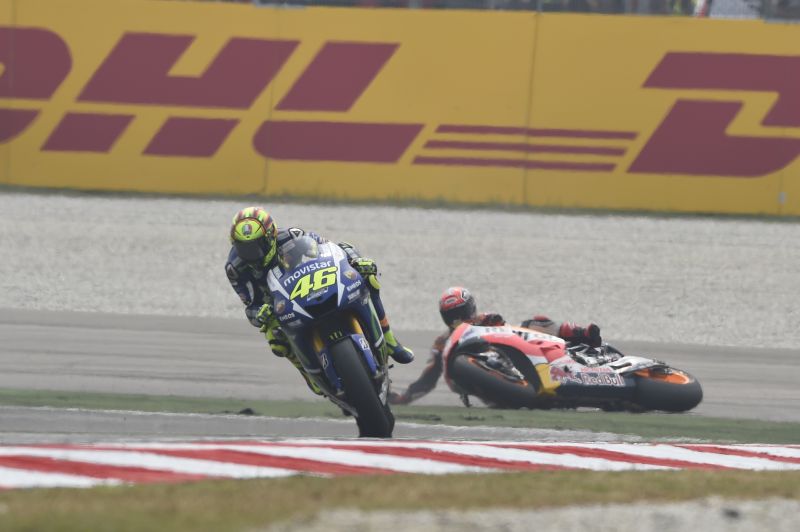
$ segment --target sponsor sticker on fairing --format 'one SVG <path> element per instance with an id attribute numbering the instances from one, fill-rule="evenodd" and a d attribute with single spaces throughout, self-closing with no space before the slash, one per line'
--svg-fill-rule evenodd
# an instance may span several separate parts
<path id="1" fill-rule="evenodd" d="M 324 268 L 328 268 L 334 266 L 331 261 L 321 261 L 323 262 L 310 263 L 303 266 L 282 280 L 283 286 L 285 287 L 289 286 L 292 282 L 297 280 L 309 273 Z"/>
<path id="2" fill-rule="evenodd" d="M 291 320 L 296 318 L 296 314 L 293 312 L 289 312 L 279 317 L 279 321 L 284 322 Z"/>
<path id="3" fill-rule="evenodd" d="M 614 373 L 604 373 L 606 372 L 594 373 L 584 372 L 579 374 L 582 382 L 584 385 L 595 386 L 608 386 L 623 387 L 625 384 L 624 379 L 621 375 Z"/>
<path id="4" fill-rule="evenodd" d="M 570 371 L 568 366 L 562 366 L 550 365 L 550 374 L 552 379 L 563 384 L 583 384 L 583 381 L 577 376 Z"/>

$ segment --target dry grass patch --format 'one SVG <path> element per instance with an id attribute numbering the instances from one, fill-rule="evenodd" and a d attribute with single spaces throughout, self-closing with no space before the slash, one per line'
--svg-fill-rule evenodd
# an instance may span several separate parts
<path id="1" fill-rule="evenodd" d="M 581 504 L 641 501 L 680 501 L 716 495 L 730 499 L 782 498 L 800 500 L 800 472 L 713 472 L 695 471 L 673 472 L 600 472 L 567 471 L 506 474 L 430 476 L 410 475 L 354 477 L 327 479 L 304 477 L 240 481 L 208 481 L 189 484 L 155 485 L 82 490 L 64 489 L 13 491 L 0 494 L 0 530 L 36 530 L 83 531 L 90 530 L 137 531 L 244 530 L 292 519 L 307 519 L 322 511 L 348 508 L 362 510 L 413 510 L 505 507 L 519 509 L 568 505 L 578 500 Z"/>

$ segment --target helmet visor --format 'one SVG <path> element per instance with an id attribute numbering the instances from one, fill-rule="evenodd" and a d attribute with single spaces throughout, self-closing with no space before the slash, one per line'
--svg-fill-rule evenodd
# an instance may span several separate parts
<path id="1" fill-rule="evenodd" d="M 261 262 L 265 257 L 269 249 L 269 245 L 266 238 L 258 238 L 258 239 L 246 241 L 241 241 L 235 240 L 233 243 L 235 249 L 240 258 L 247 262 Z"/>

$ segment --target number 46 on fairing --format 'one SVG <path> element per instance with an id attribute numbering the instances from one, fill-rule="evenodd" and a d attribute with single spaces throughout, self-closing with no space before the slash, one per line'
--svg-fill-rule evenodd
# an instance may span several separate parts
<path id="1" fill-rule="evenodd" d="M 304 298 L 312 291 L 320 290 L 332 285 L 336 282 L 336 273 L 338 269 L 336 266 L 330 266 L 305 275 L 298 280 L 290 296 L 290 301 L 299 297 Z"/>

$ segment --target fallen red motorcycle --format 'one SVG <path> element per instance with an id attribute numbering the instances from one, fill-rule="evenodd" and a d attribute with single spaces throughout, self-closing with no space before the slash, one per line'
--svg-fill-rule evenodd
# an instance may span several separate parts
<path id="1" fill-rule="evenodd" d="M 460 395 L 468 407 L 470 395 L 477 398 L 491 408 L 529 408 L 536 409 L 594 407 L 609 411 L 650 411 L 685 412 L 695 407 L 702 401 L 703 393 L 699 382 L 690 374 L 660 361 L 639 356 L 628 356 L 606 343 L 599 347 L 568 343 L 560 338 L 518 326 L 483 327 L 464 323 L 454 330 L 445 347 L 443 354 L 445 379 L 453 391 Z"/>

